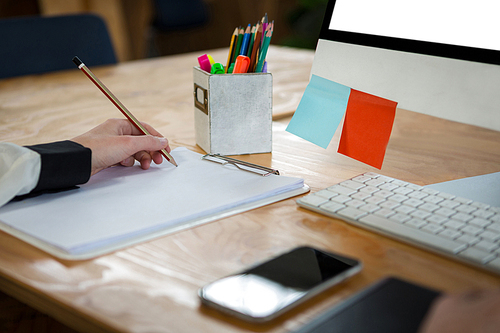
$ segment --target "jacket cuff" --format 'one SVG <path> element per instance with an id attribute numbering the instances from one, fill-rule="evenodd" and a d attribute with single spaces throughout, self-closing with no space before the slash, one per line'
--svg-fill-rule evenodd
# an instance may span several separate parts
<path id="1" fill-rule="evenodd" d="M 85 147 L 73 141 L 64 141 L 35 145 L 25 147 L 39 153 L 41 157 L 41 170 L 39 180 L 33 192 L 47 190 L 68 188 L 76 185 L 85 183 L 89 180 L 91 173 L 91 149 Z"/>

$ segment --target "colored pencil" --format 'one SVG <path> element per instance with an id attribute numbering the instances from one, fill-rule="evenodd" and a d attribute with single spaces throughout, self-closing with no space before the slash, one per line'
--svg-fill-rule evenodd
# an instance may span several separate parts
<path id="1" fill-rule="evenodd" d="M 254 72 L 258 57 L 258 51 L 260 47 L 261 43 L 262 29 L 262 25 L 258 24 L 258 26 L 256 29 L 255 39 L 254 41 L 253 48 L 250 59 L 251 57 L 250 66 L 248 72 Z"/>
<path id="2" fill-rule="evenodd" d="M 250 40 L 251 35 L 250 34 L 251 30 L 251 26 L 249 23 L 244 33 L 244 35 L 239 55 L 244 55 L 246 56 Z"/>
<path id="3" fill-rule="evenodd" d="M 240 54 L 240 51 L 244 35 L 244 31 L 241 27 L 239 30 L 236 47 L 235 52 L 233 55 L 232 62 L 230 63 L 234 63 L 236 61 L 236 57 Z"/>
<path id="4" fill-rule="evenodd" d="M 238 36 L 238 27 L 236 27 L 232 35 L 230 44 L 229 48 L 229 52 L 225 70 L 225 73 L 227 73 L 229 66 L 230 68 L 231 61 L 233 57 L 234 52 L 236 48 L 236 40 Z"/>
<path id="5" fill-rule="evenodd" d="M 268 30 L 264 38 L 264 39 L 261 50 L 259 53 L 259 59 L 257 65 L 254 72 L 258 73 L 262 72 L 263 67 L 267 52 L 270 42 L 272 34 L 273 33 L 269 30 Z"/>

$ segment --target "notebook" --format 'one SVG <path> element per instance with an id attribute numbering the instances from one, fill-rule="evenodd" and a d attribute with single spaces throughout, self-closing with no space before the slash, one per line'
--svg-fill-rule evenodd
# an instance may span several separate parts
<path id="1" fill-rule="evenodd" d="M 430 308 L 433 302 L 441 293 L 394 277 L 390 277 L 377 282 L 338 305 L 330 309 L 293 333 L 366 333 L 396 333 L 403 332 L 408 333 L 417 332 Z"/>
<path id="2" fill-rule="evenodd" d="M 303 179 L 272 174 L 267 176 L 239 169 L 229 163 L 225 165 L 202 159 L 202 155 L 183 148 L 177 148 L 171 153 L 179 165 L 177 168 L 168 163 L 153 165 L 147 170 L 142 170 L 138 165 L 129 168 L 115 167 L 101 171 L 78 189 L 52 194 L 47 194 L 17 202 L 11 202 L 0 209 L 0 229 L 17 237 L 57 257 L 71 260 L 92 258 L 124 247 L 215 220 L 307 192 L 308 188 Z"/>

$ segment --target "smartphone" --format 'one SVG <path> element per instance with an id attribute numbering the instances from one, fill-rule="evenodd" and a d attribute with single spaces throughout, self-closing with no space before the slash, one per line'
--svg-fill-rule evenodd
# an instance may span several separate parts
<path id="1" fill-rule="evenodd" d="M 332 286 L 359 272 L 362 267 L 362 263 L 355 259 L 309 247 L 299 247 L 239 273 L 221 279 L 206 285 L 199 290 L 199 296 L 204 304 L 252 322 L 263 322 L 273 319 L 287 310 Z"/>

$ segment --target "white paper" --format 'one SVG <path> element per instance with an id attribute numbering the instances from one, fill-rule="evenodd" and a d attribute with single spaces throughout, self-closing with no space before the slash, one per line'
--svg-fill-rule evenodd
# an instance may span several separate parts
<path id="1" fill-rule="evenodd" d="M 0 209 L 0 219 L 3 223 L 44 242 L 70 253 L 82 253 L 122 241 L 135 236 L 151 233 L 174 225 L 236 207 L 240 205 L 303 187 L 303 179 L 272 175 L 266 177 L 201 159 L 201 155 L 182 148 L 176 148 L 172 154 L 179 166 L 177 168 L 165 161 L 159 166 L 153 164 L 149 170 L 143 170 L 137 165 L 133 167 L 115 167 L 104 170 L 92 177 L 89 182 L 78 189 L 54 194 L 47 194 L 17 202 L 11 202 Z"/>

